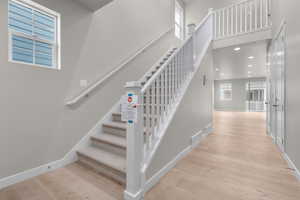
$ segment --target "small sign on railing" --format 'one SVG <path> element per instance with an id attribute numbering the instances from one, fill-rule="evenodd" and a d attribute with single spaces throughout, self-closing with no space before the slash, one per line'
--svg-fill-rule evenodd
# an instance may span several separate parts
<path id="1" fill-rule="evenodd" d="M 138 100 L 138 96 L 133 93 L 129 92 L 131 93 L 126 93 L 128 94 L 122 97 L 121 112 L 121 119 L 122 121 L 126 121 L 127 123 L 132 124 L 137 122 L 137 112 Z"/>

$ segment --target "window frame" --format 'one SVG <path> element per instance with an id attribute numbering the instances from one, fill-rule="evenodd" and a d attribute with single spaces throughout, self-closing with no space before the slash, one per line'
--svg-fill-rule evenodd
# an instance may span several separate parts
<path id="1" fill-rule="evenodd" d="M 183 40 L 184 40 L 185 36 L 185 29 L 184 20 L 185 16 L 184 12 L 185 14 L 184 8 L 178 0 L 175 0 L 174 13 L 174 29 L 175 35 L 178 39 Z M 180 18 L 181 24 L 178 24 L 176 20 L 177 8 L 180 12 L 179 15 L 181 19 Z M 176 33 L 176 27 L 178 27 L 180 31 L 180 36 L 178 37 Z"/>
<path id="2" fill-rule="evenodd" d="M 16 63 L 19 64 L 32 66 L 55 70 L 61 70 L 61 16 L 59 13 L 39 4 L 34 2 L 30 0 L 8 0 L 7 10 L 8 16 L 9 14 L 9 4 L 10 2 L 14 2 L 31 9 L 41 13 L 47 16 L 55 18 L 54 23 L 55 23 L 54 38 L 54 42 L 52 41 L 40 38 L 39 37 L 34 35 L 30 35 L 14 30 L 9 27 L 9 16 L 7 17 L 8 39 L 8 61 L 12 63 Z M 40 64 L 30 63 L 19 61 L 13 60 L 12 47 L 12 41 L 13 35 L 14 35 L 28 39 L 29 39 L 33 41 L 42 42 L 48 44 L 53 45 L 53 53 L 52 66 L 42 65 Z M 33 59 L 35 59 L 35 56 L 33 56 Z"/>

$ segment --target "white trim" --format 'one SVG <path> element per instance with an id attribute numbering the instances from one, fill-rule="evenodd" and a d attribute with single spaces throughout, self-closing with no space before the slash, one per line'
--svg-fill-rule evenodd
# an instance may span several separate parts
<path id="1" fill-rule="evenodd" d="M 25 65 L 38 67 L 46 69 L 55 70 L 60 70 L 61 68 L 61 16 L 59 13 L 39 4 L 34 2 L 30 0 L 8 0 L 7 8 L 7 12 L 9 12 L 9 3 L 12 2 L 16 3 L 21 5 L 39 12 L 48 16 L 51 17 L 55 18 L 55 27 L 54 31 L 55 35 L 54 42 L 31 35 L 28 35 L 21 32 L 10 29 L 9 24 L 9 18 L 7 18 L 8 38 L 8 61 L 12 63 L 15 63 Z M 36 65 L 34 60 L 33 59 L 33 63 L 28 63 L 20 61 L 16 61 L 12 59 L 12 41 L 11 39 L 13 35 L 21 36 L 22 37 L 27 38 L 33 41 L 37 41 L 45 43 L 52 45 L 53 50 L 51 51 L 54 51 L 52 61 L 52 66 L 43 65 L 37 64 Z M 35 59 L 35 56 L 32 58 Z"/>
<path id="2" fill-rule="evenodd" d="M 280 34 L 283 30 L 285 28 L 286 22 L 287 21 L 283 20 L 282 21 L 279 27 L 279 28 L 274 35 L 274 39 L 278 39 L 278 38 Z"/>
<path id="3" fill-rule="evenodd" d="M 197 144 L 193 144 L 191 143 L 191 145 L 187 147 L 182 151 L 172 160 L 167 164 L 159 171 L 149 179 L 148 180 L 145 185 L 143 191 L 143 193 L 146 193 L 148 191 L 159 182 L 162 177 L 167 174 L 170 170 L 174 168 L 177 163 L 189 153 L 196 147 L 198 146 L 200 142 L 204 140 L 209 134 L 213 132 L 212 127 L 212 123 L 210 123 L 210 124 L 193 136 L 192 137 L 191 142 L 195 136 L 197 137 Z"/>
<path id="4" fill-rule="evenodd" d="M 192 147 L 190 146 L 188 146 L 182 151 L 172 160 L 167 164 L 159 171 L 148 180 L 145 185 L 144 189 L 144 193 L 146 193 L 148 191 L 159 182 L 161 178 L 165 175 L 173 168 L 174 168 L 177 163 L 189 153 L 192 151 Z"/>
<path id="5" fill-rule="evenodd" d="M 35 9 L 37 9 L 41 11 L 42 13 L 52 17 L 57 17 L 61 15 L 57 12 L 46 7 L 31 0 L 8 0 L 11 1 L 22 4 L 23 5 L 30 8 L 33 7 Z"/>
<path id="6" fill-rule="evenodd" d="M 290 168 L 292 168 L 294 170 L 294 174 L 298 181 L 300 181 L 300 172 L 299 170 L 294 163 L 289 157 L 286 153 L 283 153 L 283 156 L 287 162 Z"/>
<path id="7" fill-rule="evenodd" d="M 197 133 L 193 136 L 192 136 L 191 140 L 191 144 L 192 148 L 194 148 L 199 145 L 200 142 L 211 133 L 213 132 L 212 123 L 209 124 L 202 130 Z"/>
<path id="8" fill-rule="evenodd" d="M 170 52 L 176 47 L 172 46 L 171 46 L 165 54 L 159 59 L 158 60 L 146 73 L 141 77 L 143 78 L 140 78 L 138 82 L 143 82 L 146 78 L 148 76 L 152 75 L 152 72 L 157 68 L 155 67 L 159 66 L 163 59 L 167 57 L 168 54 L 170 54 Z M 172 53 L 175 54 L 175 52 Z"/>
<path id="9" fill-rule="evenodd" d="M 106 75 L 103 77 L 92 83 L 84 90 L 78 93 L 80 94 L 77 95 L 72 97 L 68 100 L 66 101 L 65 105 L 70 106 L 77 103 L 78 102 L 83 98 L 93 91 L 102 84 L 109 79 L 114 75 L 125 67 L 129 63 L 142 53 L 146 51 L 147 49 L 173 30 L 173 27 L 161 34 L 156 38 L 147 43 L 145 46 L 140 49 L 139 49 L 126 59 L 118 66 Z"/>
<path id="10" fill-rule="evenodd" d="M 63 158 L 63 159 L 52 162 L 35 168 L 19 173 L 11 176 L 0 179 L 0 190 L 4 188 L 12 185 L 26 180 L 37 176 L 54 170 L 66 166 L 64 165 L 70 164 L 66 162 L 65 158 Z"/>
<path id="11" fill-rule="evenodd" d="M 76 151 L 90 144 L 90 138 L 92 135 L 101 133 L 102 129 L 102 125 L 105 121 L 109 121 L 111 118 L 112 113 L 115 112 L 120 104 L 120 100 L 119 102 L 115 104 L 109 112 L 99 121 L 97 123 L 72 149 L 61 159 L 56 161 L 51 162 L 42 166 L 27 170 L 23 172 L 7 177 L 0 179 L 0 190 L 11 185 L 15 184 L 40 175 L 56 169 L 60 168 L 77 161 L 78 159 Z"/>
<path id="12" fill-rule="evenodd" d="M 143 199 L 143 193 L 144 192 L 140 191 L 139 192 L 135 194 L 129 193 L 129 192 L 125 190 L 124 193 L 124 199 L 127 200 L 139 200 Z"/>

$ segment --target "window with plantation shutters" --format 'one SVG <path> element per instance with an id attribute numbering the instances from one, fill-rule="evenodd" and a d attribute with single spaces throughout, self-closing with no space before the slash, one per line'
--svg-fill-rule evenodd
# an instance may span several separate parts
<path id="1" fill-rule="evenodd" d="M 223 101 L 231 101 L 232 99 L 232 84 L 230 83 L 224 83 L 220 84 L 220 100 Z"/>
<path id="2" fill-rule="evenodd" d="M 60 68 L 59 63 L 59 53 L 60 53 L 58 29 L 59 25 L 59 14 L 29 0 L 10 0 L 8 8 L 8 23 L 10 39 L 10 51 L 9 53 L 11 62 L 16 62 L 40 66 L 49 68 L 58 69 Z"/>

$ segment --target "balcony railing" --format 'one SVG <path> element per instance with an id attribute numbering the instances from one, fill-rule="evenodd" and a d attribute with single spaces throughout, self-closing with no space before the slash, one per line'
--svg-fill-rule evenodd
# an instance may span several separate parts
<path id="1" fill-rule="evenodd" d="M 271 28 L 271 23 L 270 16 L 271 18 L 270 5 L 270 0 L 246 0 L 226 7 L 218 10 L 215 10 L 214 15 L 214 39 L 221 39 L 249 33 L 254 32 L 262 31 Z"/>

